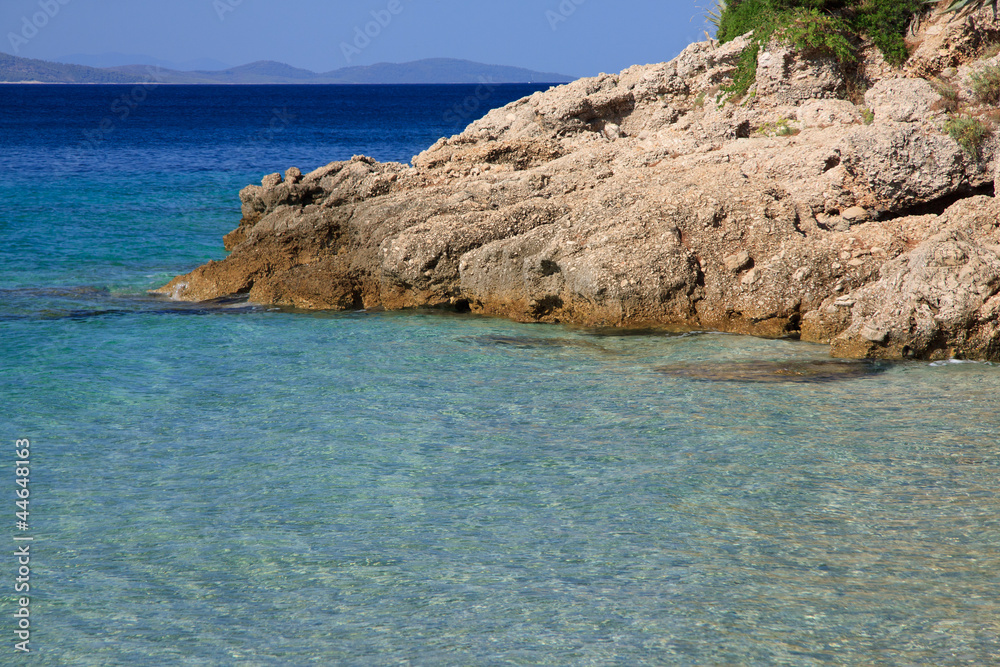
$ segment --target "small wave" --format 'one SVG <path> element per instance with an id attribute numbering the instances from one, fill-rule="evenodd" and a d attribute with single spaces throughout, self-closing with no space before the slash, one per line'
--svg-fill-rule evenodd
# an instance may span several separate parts
<path id="1" fill-rule="evenodd" d="M 955 365 L 979 365 L 994 366 L 994 362 L 957 359 L 950 359 L 946 360 L 941 360 L 928 363 L 930 367 L 945 367 Z"/>

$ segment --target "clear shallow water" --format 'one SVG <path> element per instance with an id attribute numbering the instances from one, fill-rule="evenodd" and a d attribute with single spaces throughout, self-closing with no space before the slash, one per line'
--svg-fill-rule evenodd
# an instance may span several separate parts
<path id="1" fill-rule="evenodd" d="M 251 179 L 241 169 L 144 171 L 151 163 L 129 168 L 132 144 L 105 142 L 109 166 L 36 181 L 3 168 L 0 228 L 0 392 L 5 406 L 0 438 L 32 437 L 33 662 L 46 665 L 607 664 L 990 664 L 1000 661 L 1000 502 L 996 499 L 999 369 L 981 364 L 903 364 L 844 381 L 760 383 L 719 379 L 744 362 L 825 360 L 824 347 L 715 334 L 604 336 L 585 331 L 431 313 L 307 314 L 228 304 L 197 308 L 145 298 L 143 290 L 222 252 L 220 237 L 239 219 L 235 191 Z M 232 141 L 163 149 L 169 165 L 229 154 Z M 44 163 L 60 150 L 38 142 L 32 159 Z M 312 149 L 340 159 L 336 141 Z M 693 366 L 703 366 L 714 381 L 697 378 Z"/>

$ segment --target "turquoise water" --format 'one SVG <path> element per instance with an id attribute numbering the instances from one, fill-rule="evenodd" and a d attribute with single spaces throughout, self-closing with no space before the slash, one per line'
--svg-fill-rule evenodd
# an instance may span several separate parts
<path id="1" fill-rule="evenodd" d="M 236 303 L 192 306 L 145 298 L 145 290 L 222 253 L 220 237 L 238 221 L 238 187 L 277 167 L 232 155 L 233 141 L 198 137 L 194 119 L 191 144 L 152 149 L 140 160 L 126 128 L 57 179 L 38 175 L 66 144 L 39 139 L 32 169 L 6 171 L 0 185 L 0 387 L 3 443 L 31 437 L 32 652 L 27 660 L 13 654 L 14 559 L 0 560 L 3 612 L 0 664 L 81 665 L 707 665 L 980 665 L 1000 663 L 1000 503 L 997 499 L 1000 370 L 987 364 L 906 364 L 873 368 L 842 381 L 752 382 L 742 362 L 824 360 L 826 348 L 702 332 L 632 336 L 437 313 L 301 313 Z M 340 144 L 306 145 L 321 128 L 305 125 L 276 140 L 272 152 L 336 159 Z M 13 516 L 13 468 L 5 477 Z M 247 134 L 234 117 L 231 136 Z M 193 169 L 206 159 L 218 169 Z"/>

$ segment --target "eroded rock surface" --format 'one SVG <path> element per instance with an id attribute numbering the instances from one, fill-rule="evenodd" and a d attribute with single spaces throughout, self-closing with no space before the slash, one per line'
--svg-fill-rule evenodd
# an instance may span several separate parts
<path id="1" fill-rule="evenodd" d="M 995 20 L 987 8 L 970 25 L 937 17 L 921 26 L 915 39 L 958 45 L 947 57 L 918 45 L 908 69 L 893 69 L 875 57 L 860 68 L 871 84 L 859 106 L 846 99 L 848 75 L 829 59 L 811 59 L 776 45 L 761 51 L 757 85 L 744 101 L 727 100 L 722 88 L 731 78 L 746 41 L 693 44 L 674 60 L 574 82 L 512 103 L 414 157 L 413 167 L 357 157 L 303 175 L 295 168 L 242 190 L 243 220 L 224 240 L 230 256 L 177 278 L 158 292 L 181 300 L 202 300 L 243 293 L 255 302 L 318 309 L 453 307 L 520 320 L 617 327 L 675 325 L 830 342 L 834 355 L 851 357 L 1000 358 L 997 321 L 1000 316 L 1000 208 L 992 195 L 1000 173 L 995 136 L 975 158 L 944 133 L 945 103 L 923 76 L 952 76 L 958 89 L 981 64 L 971 44 L 994 32 Z"/>

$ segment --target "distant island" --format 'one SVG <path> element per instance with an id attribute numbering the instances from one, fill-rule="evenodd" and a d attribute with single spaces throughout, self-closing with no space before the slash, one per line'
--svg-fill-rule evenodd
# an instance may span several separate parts
<path id="1" fill-rule="evenodd" d="M 132 65 L 154 65 L 162 68 L 180 71 L 217 71 L 234 67 L 231 63 L 225 62 L 211 58 L 199 58 L 181 61 L 170 60 L 142 54 L 113 52 L 106 52 L 94 54 L 80 53 L 63 55 L 53 60 L 58 63 L 72 64 L 98 68 L 109 68 Z"/>
<path id="2" fill-rule="evenodd" d="M 464 83 L 563 83 L 572 81 L 574 77 L 559 74 L 538 72 L 522 68 L 484 64 L 464 60 L 441 58 L 420 60 L 403 64 L 382 63 L 369 66 L 347 67 L 323 73 L 318 73 L 273 61 L 262 61 L 218 71 L 181 71 L 146 65 L 134 65 L 100 68 L 23 58 L 0 52 L 0 82 L 9 83 L 27 82 L 81 84 L 123 84 L 155 82 L 169 84 L 441 84 Z"/>

